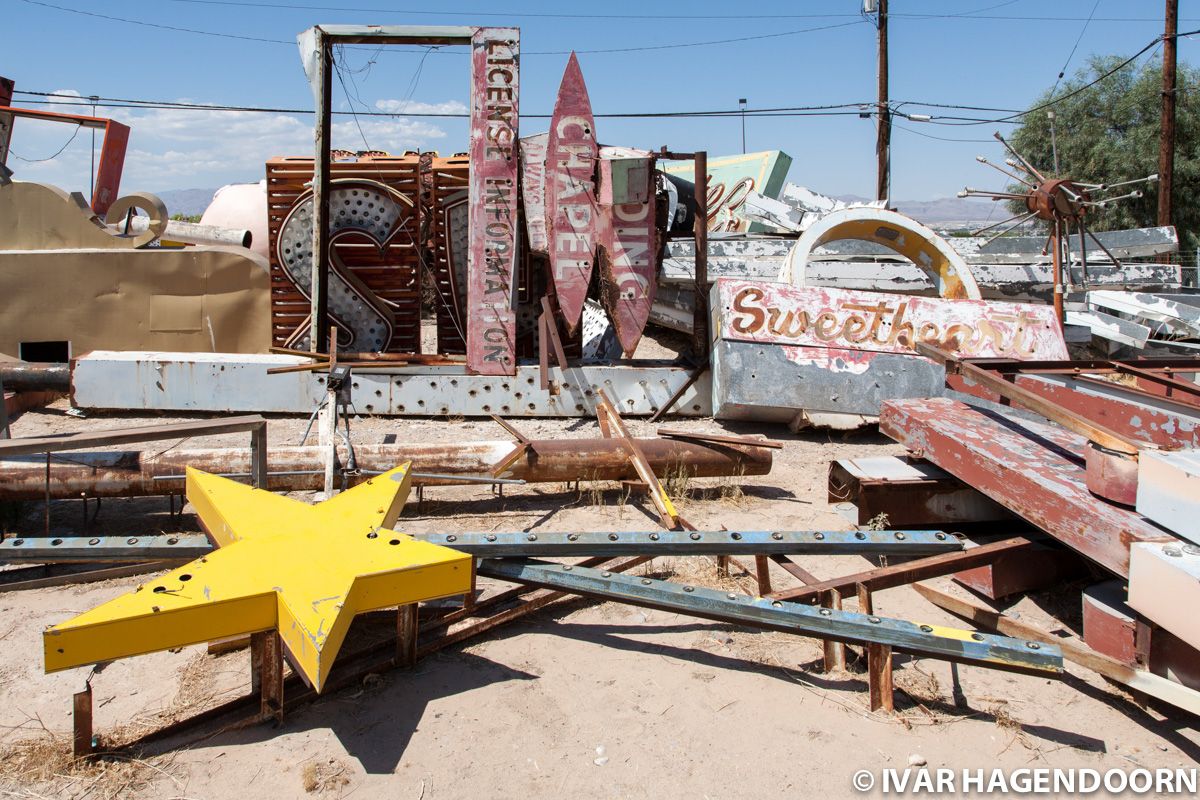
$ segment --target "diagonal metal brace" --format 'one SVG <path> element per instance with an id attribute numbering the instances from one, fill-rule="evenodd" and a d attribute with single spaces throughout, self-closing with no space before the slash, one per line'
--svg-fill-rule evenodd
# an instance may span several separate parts
<path id="1" fill-rule="evenodd" d="M 1061 649 L 1049 644 L 825 608 L 821 608 L 679 584 L 643 577 L 622 575 L 590 568 L 537 561 L 515 560 L 483 560 L 476 571 L 482 576 L 719 621 L 837 641 L 884 644 L 902 652 L 1011 671 L 1041 674 L 1060 674 L 1064 671 Z"/>

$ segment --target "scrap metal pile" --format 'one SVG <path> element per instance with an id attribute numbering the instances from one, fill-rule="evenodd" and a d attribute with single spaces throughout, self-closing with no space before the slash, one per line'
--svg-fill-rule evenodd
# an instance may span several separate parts
<path id="1" fill-rule="evenodd" d="M 1116 358 L 1156 342 L 1187 350 L 1200 335 L 1200 308 L 1182 293 L 1178 265 L 1120 261 L 1162 255 L 1178 247 L 1173 228 L 1091 233 L 1083 223 L 1100 185 L 1048 180 L 1021 161 L 1030 214 L 1053 224 L 1051 243 L 1015 236 L 950 240 L 883 204 L 846 206 L 785 182 L 791 159 L 778 151 L 726 158 L 601 144 L 579 60 L 569 57 L 547 133 L 519 135 L 519 30 L 508 28 L 316 26 L 299 35 L 304 68 L 318 102 L 315 156 L 270 159 L 256 217 L 232 229 L 172 226 L 152 195 L 117 196 L 126 130 L 107 120 L 103 177 L 90 206 L 51 187 L 0 180 L 0 296 L 17 298 L 0 310 L 0 349 L 25 360 L 0 363 L 0 383 L 18 391 L 10 411 L 66 392 L 74 409 L 222 414 L 210 421 L 0 441 L 0 502 L 44 500 L 45 528 L 0 537 L 5 590 L 166 570 L 133 592 L 56 625 L 43 634 L 48 672 L 232 637 L 252 649 L 253 693 L 151 735 L 162 738 L 227 714 L 281 719 L 286 708 L 510 622 L 573 594 L 824 640 L 826 669 L 844 664 L 846 642 L 865 649 L 872 709 L 892 709 L 892 652 L 1057 676 L 1065 658 L 1191 712 L 1200 712 L 1200 628 L 1190 613 L 1200 572 L 1199 358 Z M 634 439 L 623 417 L 670 414 L 839 428 L 876 424 L 911 456 L 830 464 L 830 501 L 852 503 L 854 530 L 697 530 L 680 513 L 660 479 L 679 470 L 692 477 L 767 475 L 780 441 L 661 428 L 656 439 Z M 470 152 L 446 158 L 433 154 L 333 153 L 330 148 L 331 69 L 335 44 L 469 45 L 471 52 Z M 452 531 L 409 535 L 397 526 L 411 486 L 508 484 L 618 480 L 646 494 L 661 531 Z M 1082 597 L 1085 647 L 917 582 L 947 575 L 995 600 L 1093 575 Z M 109 537 L 87 531 L 89 500 L 186 494 L 205 534 Z M 353 416 L 491 417 L 512 440 L 365 444 L 351 435 Z M 722 591 L 629 572 L 661 555 L 752 559 L 757 594 Z M 875 615 L 872 592 L 905 584 L 983 630 L 962 630 Z M 511 419 L 541 416 L 596 418 L 602 438 L 540 440 L 523 435 Z M 98 447 L 249 431 L 250 448 L 99 451 Z M 269 447 L 262 413 L 308 414 L 320 444 Z M 793 556 L 887 556 L 884 567 L 819 579 Z M 395 614 L 394 637 L 340 654 L 355 614 Z M 675 360 L 635 357 L 651 323 L 691 335 Z M 50 531 L 50 500 L 83 499 L 85 529 L 66 536 Z M 90 685 L 75 697 L 76 752 L 93 752 Z M 1093 336 L 1103 340 L 1107 359 L 1069 360 Z M 0 102 L 0 134 L 16 119 L 9 82 Z M 422 350 L 422 310 L 437 320 L 434 351 Z M 314 506 L 273 493 L 312 490 L 326 498 Z M 772 565 L 803 585 L 775 590 Z M 54 303 L 36 273 L 56 275 Z M 268 231 L 255 253 L 248 230 Z"/>

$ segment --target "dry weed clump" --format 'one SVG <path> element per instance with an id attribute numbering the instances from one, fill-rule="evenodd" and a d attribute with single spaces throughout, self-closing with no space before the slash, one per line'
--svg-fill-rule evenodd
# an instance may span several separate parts
<path id="1" fill-rule="evenodd" d="M 304 763 L 301 772 L 302 785 L 305 792 L 325 796 L 337 796 L 342 788 L 350 783 L 347 766 L 339 760 L 331 758 L 319 761 L 308 761 Z"/>
<path id="2" fill-rule="evenodd" d="M 14 798 L 41 798 L 52 797 L 74 800 L 84 798 L 99 800 L 120 800 L 148 790 L 159 781 L 170 780 L 178 791 L 183 788 L 183 782 L 174 773 L 178 771 L 169 755 L 145 760 L 124 755 L 102 753 L 91 759 L 78 759 L 73 756 L 71 743 L 68 735 L 52 733 L 44 728 L 35 735 L 0 745 L 0 794 Z"/>

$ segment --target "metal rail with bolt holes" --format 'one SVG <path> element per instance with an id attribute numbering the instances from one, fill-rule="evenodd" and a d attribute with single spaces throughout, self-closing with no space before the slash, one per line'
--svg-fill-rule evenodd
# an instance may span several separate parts
<path id="1" fill-rule="evenodd" d="M 911 654 L 982 665 L 1008 671 L 1057 674 L 1063 671 L 1062 651 L 1054 645 L 951 628 L 784 602 L 577 566 L 527 560 L 483 560 L 476 571 L 482 576 L 734 624 L 833 640 L 885 645 Z"/>
<path id="2" fill-rule="evenodd" d="M 914 556 L 959 551 L 964 547 L 954 535 L 932 531 L 660 531 L 630 532 L 442 532 L 412 534 L 415 538 L 487 558 L 504 557 L 624 556 L 645 555 L 660 556 L 711 555 L 883 555 Z"/>

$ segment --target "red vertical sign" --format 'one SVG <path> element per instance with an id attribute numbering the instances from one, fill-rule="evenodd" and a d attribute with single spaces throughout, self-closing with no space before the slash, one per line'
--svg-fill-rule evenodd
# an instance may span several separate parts
<path id="1" fill-rule="evenodd" d="M 514 28 L 477 28 L 472 39 L 472 81 L 470 127 L 470 194 L 472 201 L 470 220 L 468 274 L 467 368 L 476 374 L 515 375 L 516 322 L 513 307 L 515 264 L 517 247 L 519 30 Z"/>
<path id="2" fill-rule="evenodd" d="M 632 357 L 648 320 L 655 295 L 659 248 L 654 160 L 648 153 L 645 157 L 623 159 L 628 166 L 623 172 L 627 180 L 624 186 L 627 201 L 601 206 L 605 219 L 600 232 L 601 260 L 601 301 L 613 324 L 619 341 L 626 356 Z M 612 168 L 615 160 L 601 162 Z M 613 170 L 608 169 L 610 184 Z"/>
<path id="3" fill-rule="evenodd" d="M 581 316 L 590 281 L 597 248 L 600 219 L 596 196 L 596 165 L 598 149 L 589 97 L 576 56 L 572 52 L 562 79 L 551 122 L 546 160 L 546 201 L 548 224 L 550 264 L 559 306 L 571 334 L 575 331 Z"/>

